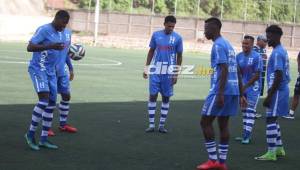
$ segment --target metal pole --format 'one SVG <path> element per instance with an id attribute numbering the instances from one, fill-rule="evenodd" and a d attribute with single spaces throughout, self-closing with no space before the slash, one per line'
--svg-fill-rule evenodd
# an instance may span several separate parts
<path id="1" fill-rule="evenodd" d="M 91 1 L 93 0 L 89 0 L 88 12 L 87 21 L 87 26 L 86 31 L 89 32 L 90 22 L 90 15 L 91 5 Z"/>
<path id="2" fill-rule="evenodd" d="M 224 0 L 222 0 L 221 3 L 221 19 L 223 19 L 223 12 Z"/>
<path id="3" fill-rule="evenodd" d="M 133 10 L 133 8 L 134 0 L 131 0 L 130 7 L 130 14 L 132 14 Z"/>
<path id="4" fill-rule="evenodd" d="M 112 4 L 112 0 L 109 0 L 109 10 L 111 13 Z"/>
<path id="5" fill-rule="evenodd" d="M 294 3 L 294 14 L 293 21 L 294 25 L 296 22 L 296 18 L 297 14 L 296 16 L 297 12 L 297 2 L 298 4 L 297 0 L 295 0 Z"/>
<path id="6" fill-rule="evenodd" d="M 96 0 L 95 13 L 95 18 L 94 23 L 95 21 L 94 36 L 94 45 L 96 46 L 97 44 L 98 30 L 99 17 L 100 11 L 100 7 L 99 9 L 100 4 L 99 1 L 101 0 Z"/>
<path id="7" fill-rule="evenodd" d="M 155 0 L 152 0 L 152 8 L 151 12 L 152 10 L 152 15 L 156 14 L 155 13 L 154 11 L 155 5 Z"/>
<path id="8" fill-rule="evenodd" d="M 272 0 L 270 0 L 269 14 L 269 24 L 271 22 L 272 8 Z"/>
<path id="9" fill-rule="evenodd" d="M 197 11 L 197 16 L 199 16 L 200 6 L 201 0 L 198 0 Z"/>
<path id="10" fill-rule="evenodd" d="M 175 5 L 174 14 L 176 17 L 177 9 L 177 0 L 175 0 Z"/>
<path id="11" fill-rule="evenodd" d="M 247 0 L 245 0 L 245 6 L 244 17 L 244 21 L 248 20 L 247 19 L 247 10 L 248 4 Z"/>

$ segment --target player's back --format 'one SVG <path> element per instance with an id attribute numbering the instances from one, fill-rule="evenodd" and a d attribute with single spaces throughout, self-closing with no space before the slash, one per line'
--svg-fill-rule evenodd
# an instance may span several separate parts
<path id="1" fill-rule="evenodd" d="M 288 88 L 288 84 L 290 81 L 289 65 L 289 61 L 288 54 L 285 48 L 280 44 L 279 43 L 273 50 L 268 62 L 267 71 L 268 88 L 270 88 L 272 85 L 274 81 L 275 75 L 275 71 L 277 70 L 281 70 L 282 72 L 282 80 L 279 87 L 279 90 L 281 90 L 285 88 Z"/>
<path id="2" fill-rule="evenodd" d="M 234 50 L 232 46 L 227 40 L 222 37 L 218 37 L 214 42 L 211 53 L 211 67 L 213 68 L 214 72 L 212 76 L 210 93 L 215 94 L 218 92 L 219 82 L 220 84 L 221 71 L 220 67 L 217 65 L 222 64 L 226 64 L 228 67 L 228 73 L 227 80 L 224 92 L 224 95 L 239 95 L 238 81 L 237 70 L 237 65 L 236 58 Z"/>
<path id="3" fill-rule="evenodd" d="M 51 50 L 46 50 L 39 52 L 33 52 L 32 58 L 30 62 L 29 67 L 31 69 L 35 69 L 41 71 L 46 71 L 47 73 L 51 75 L 55 74 L 55 67 L 58 61 L 60 52 L 61 51 L 57 50 L 49 49 Z M 62 43 L 62 41 L 61 37 L 57 31 L 54 28 L 51 23 L 40 26 L 35 33 L 35 35 L 31 38 L 30 43 L 34 44 L 38 44 L 47 45 L 55 43 Z"/>

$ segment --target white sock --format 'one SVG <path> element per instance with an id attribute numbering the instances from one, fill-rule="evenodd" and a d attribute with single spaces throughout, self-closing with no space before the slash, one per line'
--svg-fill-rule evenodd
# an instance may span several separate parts
<path id="1" fill-rule="evenodd" d="M 294 115 L 294 111 L 292 110 L 291 109 L 289 114 L 291 115 Z"/>

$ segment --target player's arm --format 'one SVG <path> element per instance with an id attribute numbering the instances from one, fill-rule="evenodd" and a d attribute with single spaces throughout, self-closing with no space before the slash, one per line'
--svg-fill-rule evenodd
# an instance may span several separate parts
<path id="1" fill-rule="evenodd" d="M 278 89 L 280 85 L 281 80 L 282 82 L 283 74 L 281 70 L 276 70 L 275 73 L 274 81 L 271 87 L 272 88 L 269 88 L 266 99 L 265 100 L 263 103 L 264 106 L 266 107 L 270 107 L 270 104 L 272 97 L 274 94 Z"/>
<path id="2" fill-rule="evenodd" d="M 217 104 L 219 107 L 223 107 L 224 105 L 224 92 L 228 77 L 228 65 L 225 63 L 220 63 L 222 64 L 218 64 L 218 66 L 220 69 L 220 81 L 217 94 Z"/>
<path id="3" fill-rule="evenodd" d="M 244 90 L 251 86 L 258 80 L 259 80 L 260 76 L 260 71 L 257 71 L 253 77 L 245 84 L 243 88 Z"/>
<path id="4" fill-rule="evenodd" d="M 69 69 L 69 71 L 70 77 L 69 78 L 71 82 L 74 78 L 74 74 L 73 67 L 71 60 L 69 56 L 67 56 L 66 59 L 66 63 Z"/>
<path id="5" fill-rule="evenodd" d="M 154 53 L 155 49 L 151 48 L 150 48 L 148 52 L 145 66 L 145 69 L 143 73 L 143 76 L 146 80 L 148 77 L 148 67 L 150 64 L 152 60 Z"/>
<path id="6" fill-rule="evenodd" d="M 240 95 L 240 107 L 242 108 L 246 108 L 247 106 L 247 101 L 244 95 L 244 91 L 242 79 L 242 74 L 239 66 L 237 66 L 238 83 L 239 87 Z"/>
<path id="7" fill-rule="evenodd" d="M 298 73 L 300 73 L 300 51 L 297 58 L 298 69 Z"/>

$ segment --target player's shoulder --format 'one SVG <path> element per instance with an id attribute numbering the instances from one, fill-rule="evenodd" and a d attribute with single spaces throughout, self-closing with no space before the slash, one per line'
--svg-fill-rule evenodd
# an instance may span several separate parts
<path id="1" fill-rule="evenodd" d="M 178 39 L 182 39 L 182 36 L 178 33 L 174 31 L 172 33 L 173 37 L 174 36 L 178 38 Z"/>
<path id="2" fill-rule="evenodd" d="M 158 36 L 162 34 L 163 32 L 163 30 L 158 30 L 156 31 L 155 31 L 151 34 L 154 36 Z"/>
<path id="3" fill-rule="evenodd" d="M 65 33 L 72 34 L 72 30 L 68 28 L 65 28 L 64 31 Z"/>
<path id="4" fill-rule="evenodd" d="M 258 51 L 252 50 L 252 53 L 253 57 L 258 58 L 260 58 L 260 53 L 256 52 Z"/>
<path id="5" fill-rule="evenodd" d="M 239 52 L 236 56 L 238 58 L 242 57 L 244 54 L 243 52 Z"/>

